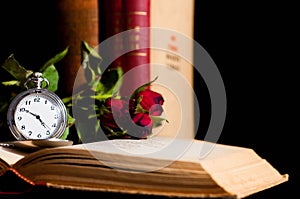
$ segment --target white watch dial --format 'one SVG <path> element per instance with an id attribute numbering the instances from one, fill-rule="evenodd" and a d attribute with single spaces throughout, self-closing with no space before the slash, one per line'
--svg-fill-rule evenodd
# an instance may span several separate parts
<path id="1" fill-rule="evenodd" d="M 62 101 L 54 94 L 46 90 L 28 90 L 16 97 L 10 106 L 8 113 L 8 120 L 10 128 L 12 132 L 17 139 L 46 139 L 54 137 L 61 137 L 66 127 L 67 121 L 67 115 L 65 107 Z"/>
<path id="2" fill-rule="evenodd" d="M 59 107 L 52 100 L 45 96 L 41 95 L 37 95 L 33 94 L 26 97 L 21 100 L 16 107 L 14 118 L 16 125 L 17 129 L 28 139 L 44 139 L 48 138 L 54 134 L 59 127 L 61 122 L 61 116 Z"/>

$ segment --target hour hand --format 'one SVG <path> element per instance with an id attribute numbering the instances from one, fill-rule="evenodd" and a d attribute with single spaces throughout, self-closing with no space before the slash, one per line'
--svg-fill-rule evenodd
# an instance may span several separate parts
<path id="1" fill-rule="evenodd" d="M 34 116 L 38 119 L 39 117 L 39 115 L 33 113 L 28 110 L 25 110 L 26 112 Z"/>

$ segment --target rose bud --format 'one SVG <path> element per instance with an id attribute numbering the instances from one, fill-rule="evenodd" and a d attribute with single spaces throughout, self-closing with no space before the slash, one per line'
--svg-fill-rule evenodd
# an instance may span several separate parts
<path id="1" fill-rule="evenodd" d="M 162 106 L 164 102 L 164 100 L 161 94 L 158 93 L 149 89 L 145 89 L 138 93 L 136 97 L 136 100 L 140 99 L 140 102 L 139 102 L 143 109 L 149 111 L 149 114 L 155 116 L 160 116 L 163 111 Z"/>

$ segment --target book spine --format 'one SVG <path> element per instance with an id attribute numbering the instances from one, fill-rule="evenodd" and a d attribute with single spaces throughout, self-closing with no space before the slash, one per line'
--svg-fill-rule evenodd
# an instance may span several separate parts
<path id="1" fill-rule="evenodd" d="M 116 35 L 124 30 L 124 18 L 123 13 L 122 0 L 103 0 L 103 7 L 105 8 L 104 13 L 105 13 L 103 17 L 104 19 L 104 26 L 102 27 L 105 27 L 104 39 L 112 39 L 112 46 L 106 49 L 106 50 L 110 51 L 112 57 L 113 56 L 120 55 L 123 50 L 123 38 L 120 36 L 116 36 Z M 122 67 L 122 56 L 117 57 L 113 58 L 113 62 L 109 66 L 113 68 L 118 67 Z"/>
<path id="2" fill-rule="evenodd" d="M 86 83 L 83 68 L 79 66 L 81 66 L 81 42 L 85 41 L 92 46 L 97 46 L 99 41 L 98 14 L 98 0 L 62 0 L 56 1 L 55 10 L 57 11 L 58 43 L 60 48 L 63 49 L 69 46 L 69 50 L 66 56 L 62 61 L 57 64 L 61 65 L 58 69 L 60 74 L 61 82 L 64 82 L 63 86 L 61 86 L 63 95 L 68 95 L 66 96 L 72 95 L 73 89 L 77 90 L 81 86 Z"/>
<path id="3" fill-rule="evenodd" d="M 133 93 L 135 89 L 144 84 L 150 82 L 150 53 L 149 48 L 142 48 L 150 45 L 150 33 L 149 29 L 144 29 L 150 27 L 150 0 L 122 0 L 125 23 L 125 30 L 129 30 L 129 33 L 124 41 L 124 46 L 126 47 L 126 51 L 128 51 L 124 56 L 125 63 L 122 65 L 123 73 L 124 71 L 123 79 L 123 83 L 121 89 L 121 95 L 127 96 Z"/>
<path id="4" fill-rule="evenodd" d="M 152 0 L 151 3 L 150 24 L 155 28 L 151 32 L 151 40 L 150 40 L 152 48 L 150 53 L 151 71 L 151 79 L 158 77 L 157 81 L 155 81 L 152 88 L 157 91 L 163 94 L 165 99 L 164 108 L 165 116 L 169 121 L 168 125 L 164 125 L 163 129 L 160 129 L 160 135 L 193 138 L 195 137 L 194 120 L 195 122 L 194 111 L 193 71 L 193 41 L 194 19 L 194 0 Z"/>

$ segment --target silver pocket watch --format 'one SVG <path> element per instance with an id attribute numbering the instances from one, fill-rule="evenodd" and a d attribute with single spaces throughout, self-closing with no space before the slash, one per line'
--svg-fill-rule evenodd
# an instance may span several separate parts
<path id="1" fill-rule="evenodd" d="M 42 77 L 42 73 L 34 72 L 32 76 L 28 78 L 24 85 L 27 89 L 16 96 L 12 101 L 8 109 L 7 116 L 7 120 L 9 128 L 14 137 L 18 140 L 35 140 L 55 138 L 60 138 L 63 134 L 66 128 L 67 124 L 67 113 L 66 108 L 64 104 L 60 98 L 54 93 L 48 90 L 49 82 L 47 79 Z M 33 88 L 29 88 L 30 83 L 33 84 Z"/>

